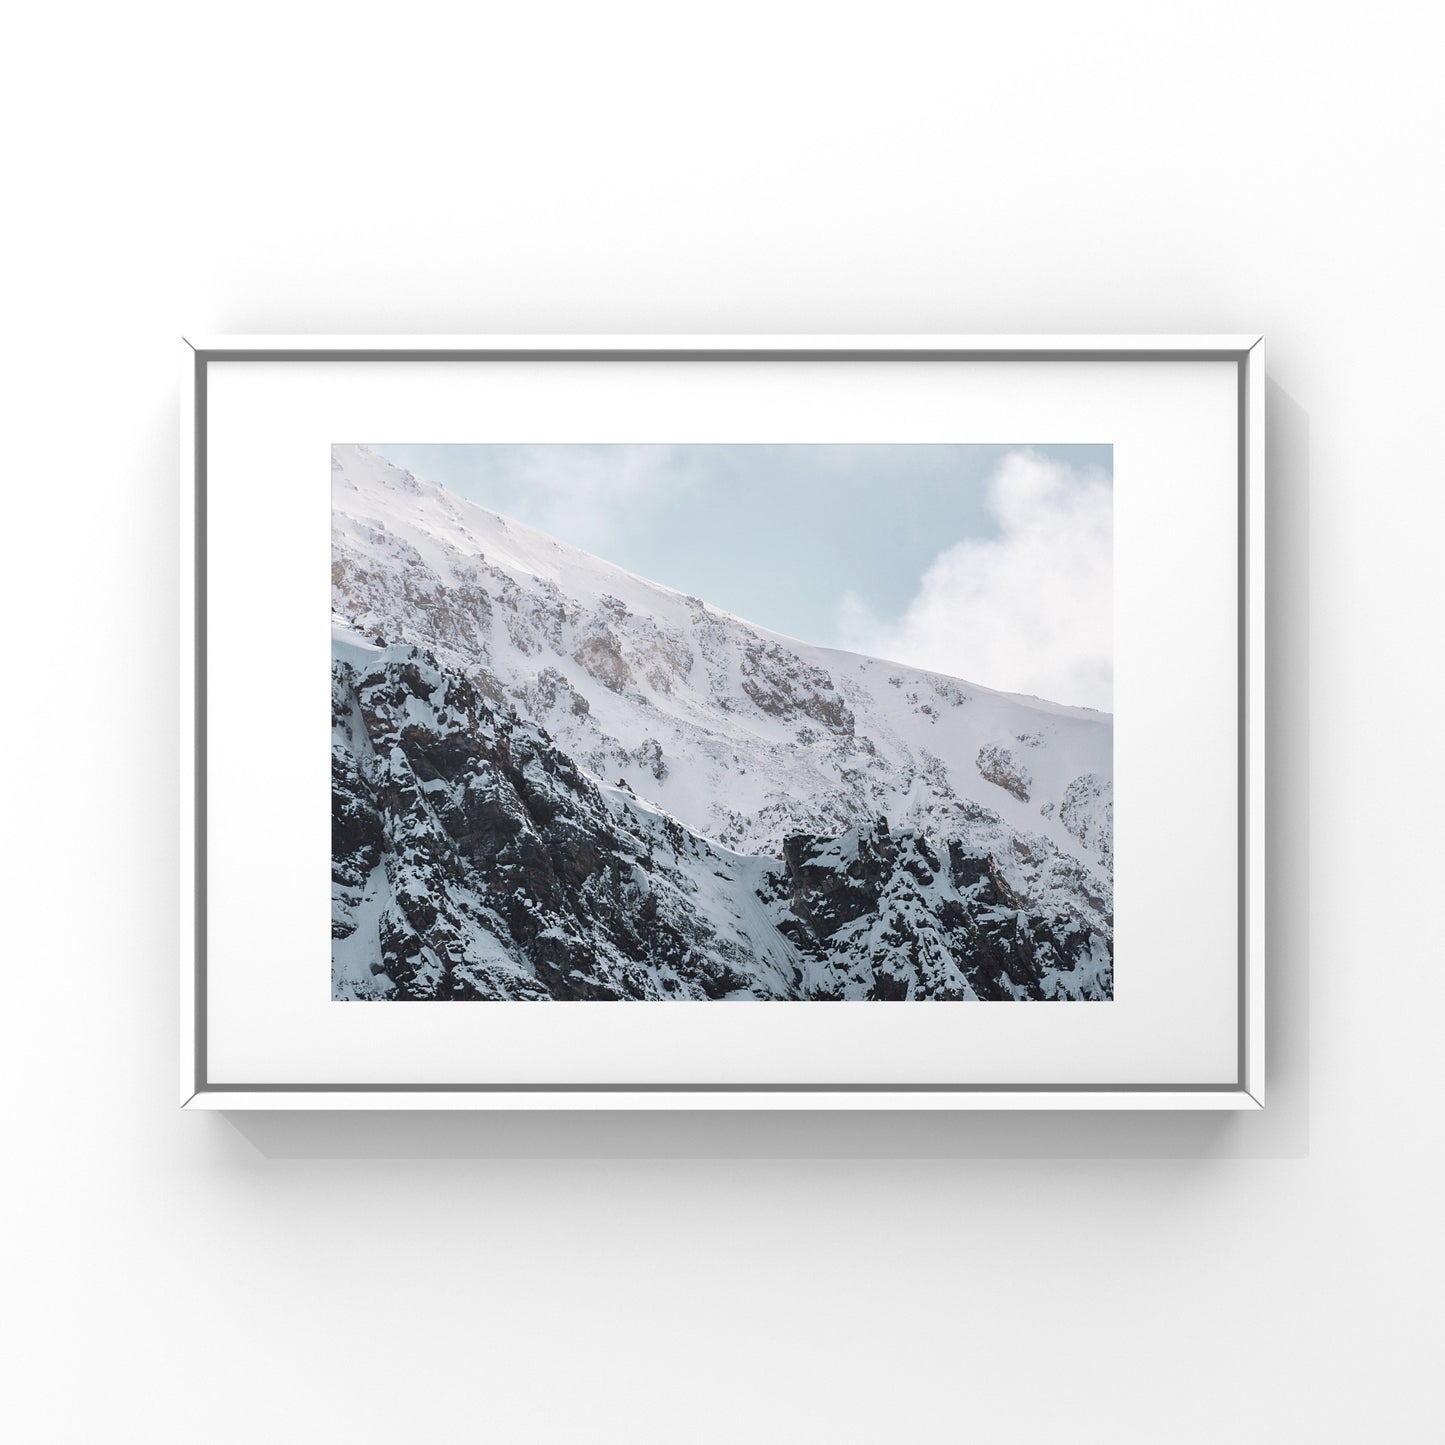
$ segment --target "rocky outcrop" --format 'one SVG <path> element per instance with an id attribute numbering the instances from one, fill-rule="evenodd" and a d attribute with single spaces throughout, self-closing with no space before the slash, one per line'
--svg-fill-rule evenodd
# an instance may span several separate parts
<path id="1" fill-rule="evenodd" d="M 633 679 L 633 672 L 625 658 L 616 636 L 608 629 L 601 629 L 581 641 L 573 655 L 574 659 L 593 677 L 613 692 L 622 692 Z"/>
<path id="2" fill-rule="evenodd" d="M 342 664 L 336 758 L 336 966 L 343 997 L 1015 997 L 1107 994 L 1112 933 L 1112 721 L 1106 715 L 1005 695 L 940 674 L 791 640 L 609 564 L 404 472 L 363 448 L 336 447 L 333 459 L 332 621 Z M 872 892 L 863 915 L 831 927 L 821 858 L 854 836 L 884 874 L 847 881 Z M 953 879 L 952 846 L 989 860 L 997 896 Z M 372 673 L 414 647 L 416 673 L 394 700 Z M 800 839 L 814 840 L 806 887 L 788 873 L 788 849 L 803 868 Z M 1021 914 L 1028 933 L 1005 968 L 1002 938 Z M 972 919 L 969 930 L 946 922 L 958 906 Z M 868 839 L 884 817 L 889 841 Z"/>
<path id="3" fill-rule="evenodd" d="M 1088 850 L 1097 853 L 1108 866 L 1112 867 L 1113 817 L 1113 782 L 1091 772 L 1075 779 L 1068 786 L 1059 807 L 1059 815 L 1064 827 Z"/>
<path id="4" fill-rule="evenodd" d="M 778 858 L 739 855 L 717 847 L 622 788 L 603 788 L 579 769 L 545 733 L 418 648 L 396 645 L 371 651 L 354 644 L 333 664 L 333 994 L 342 999 L 923 999 L 1108 997 L 1113 987 L 1109 940 L 1076 918 L 1031 912 L 1005 880 L 993 855 L 958 836 L 938 845 L 913 829 L 892 830 L 885 818 L 835 836 L 793 835 Z"/>
<path id="5" fill-rule="evenodd" d="M 977 754 L 976 765 L 981 776 L 987 781 L 1005 790 L 1024 803 L 1029 802 L 1032 779 L 1027 768 L 1012 749 L 999 744 L 988 744 L 981 748 Z"/>
<path id="6" fill-rule="evenodd" d="M 366 640 L 417 644 L 469 679 L 483 697 L 546 729 L 563 752 L 600 779 L 626 774 L 651 804 L 703 835 L 744 852 L 775 854 L 789 833 L 834 834 L 881 815 L 939 836 L 955 828 L 961 809 L 985 807 L 996 816 L 988 837 L 970 820 L 971 835 L 999 858 L 1013 886 L 1038 906 L 1054 906 L 1020 862 L 1012 840 L 1026 831 L 1031 857 L 1066 853 L 1093 873 L 1091 892 L 1106 898 L 1112 886 L 1100 826 L 1070 832 L 1058 814 L 1067 784 L 1084 773 L 1112 776 L 1112 722 L 1107 716 L 1004 695 L 943 675 L 787 639 L 605 562 L 406 473 L 365 448 L 338 446 L 333 455 L 332 616 L 337 627 Z M 651 740 L 668 763 L 663 773 L 637 758 Z M 992 764 L 979 750 L 992 746 L 1009 755 Z"/>
<path id="7" fill-rule="evenodd" d="M 775 643 L 751 640 L 744 645 L 741 663 L 741 691 L 768 717 L 792 720 L 811 719 L 833 733 L 851 737 L 854 731 L 854 716 L 844 699 L 838 694 L 831 676 L 826 670 L 809 665 L 793 652 Z"/>
<path id="8" fill-rule="evenodd" d="M 801 995 L 814 999 L 933 1000 L 1103 998 L 1112 996 L 1112 952 L 1105 937 L 1076 919 L 1031 913 L 1006 882 L 993 855 L 953 837 L 939 847 L 914 829 L 891 831 L 886 818 L 834 838 L 795 836 L 785 842 L 782 873 L 770 880 L 781 908 L 778 926 L 806 959 Z"/>
<path id="9" fill-rule="evenodd" d="M 467 679 L 443 671 L 420 649 L 392 646 L 360 666 L 341 660 L 333 666 L 333 991 L 338 998 L 456 999 L 572 999 L 715 998 L 739 991 L 777 997 L 790 976 L 727 933 L 728 911 L 702 912 L 694 902 L 691 874 L 717 865 L 706 842 L 630 802 L 613 802 L 536 728 L 484 700 Z"/>

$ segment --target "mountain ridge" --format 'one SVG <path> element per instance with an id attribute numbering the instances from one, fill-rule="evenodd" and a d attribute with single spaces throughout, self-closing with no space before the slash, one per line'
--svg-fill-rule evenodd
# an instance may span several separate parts
<path id="1" fill-rule="evenodd" d="M 419 479 L 360 446 L 333 449 L 333 707 L 351 720 L 332 734 L 339 827 L 335 863 L 338 997 L 375 997 L 352 955 L 357 935 L 376 925 L 370 960 L 394 997 L 437 997 L 466 978 L 485 979 L 498 997 L 1106 997 L 1112 994 L 1112 719 L 1106 714 L 998 692 L 934 672 L 794 641 L 597 558 Z M 576 803 L 593 868 L 580 882 L 608 900 L 595 935 L 568 955 L 579 978 L 603 969 L 592 995 L 570 974 L 527 985 L 526 970 L 584 927 L 556 893 L 548 932 L 531 937 L 524 917 L 489 913 L 500 878 L 514 878 L 525 826 L 495 857 L 469 855 L 468 825 L 402 801 L 443 787 L 439 777 L 372 790 L 373 774 L 431 768 L 429 749 L 460 756 L 473 746 L 453 717 L 429 711 L 429 692 L 407 697 L 408 724 L 358 701 L 382 694 L 373 674 L 400 647 L 433 692 L 472 691 L 483 706 L 558 776 L 572 771 L 603 802 Z M 663 968 L 627 921 L 630 896 L 607 864 L 622 837 L 688 842 L 649 887 L 661 937 L 691 940 Z M 426 887 L 437 894 L 417 912 L 400 864 L 412 834 L 434 837 Z M 386 846 L 364 872 L 343 820 L 366 816 Z M 445 915 L 454 917 L 419 974 L 397 961 Z M 491 964 L 449 962 L 469 929 L 489 935 Z M 504 774 L 499 753 L 486 784 L 470 775 L 462 791 L 474 801 Z M 733 893 L 698 912 L 693 902 L 726 875 Z M 516 816 L 528 815 L 529 782 L 512 780 Z M 744 942 L 732 936 L 738 907 L 755 920 Z M 545 827 L 525 847 L 534 863 L 546 852 Z M 759 977 L 750 948 L 774 970 Z"/>
<path id="2" fill-rule="evenodd" d="M 1107 998 L 1112 994 L 1112 955 L 1107 939 L 1075 918 L 1028 909 L 1003 880 L 993 856 L 951 838 L 941 851 L 912 828 L 894 832 L 883 818 L 834 837 L 791 834 L 777 859 L 730 853 L 620 788 L 598 785 L 510 707 L 489 704 L 466 678 L 441 668 L 425 650 L 404 644 L 373 648 L 352 641 L 333 663 L 333 998 L 344 1000 L 934 1000 Z"/>
<path id="3" fill-rule="evenodd" d="M 360 448 L 337 448 L 334 456 L 333 621 L 369 637 L 417 642 L 553 733 L 573 758 L 600 777 L 628 776 L 641 793 L 703 834 L 742 851 L 775 850 L 793 823 L 826 828 L 882 813 L 927 823 L 931 803 L 971 802 L 997 813 L 1012 830 L 1032 832 L 1095 863 L 1104 859 L 1055 816 L 1072 782 L 1091 773 L 1112 787 L 1112 720 L 1108 715 L 998 692 L 934 672 L 794 641 L 618 568 L 403 472 Z M 1011 770 L 1026 787 L 1000 781 Z"/>
<path id="4" fill-rule="evenodd" d="M 558 585 L 565 572 L 554 564 L 545 568 L 539 565 L 538 554 L 583 561 L 591 568 L 604 569 L 654 593 L 667 595 L 681 603 L 697 603 L 699 599 L 685 590 L 648 577 L 487 506 L 386 460 L 380 453 L 362 444 L 334 446 L 332 470 L 355 483 L 358 463 L 371 472 L 371 480 L 439 503 L 483 520 L 514 543 L 523 542 L 522 550 L 501 549 L 507 565 Z M 857 659 L 899 667 L 919 676 L 947 683 L 961 683 L 982 694 L 1052 714 L 1089 719 L 1112 719 L 1106 710 L 1044 698 L 1039 695 L 1002 690 L 913 664 L 806 641 L 710 603 L 706 609 L 717 617 L 781 645 L 833 657 L 841 663 Z"/>

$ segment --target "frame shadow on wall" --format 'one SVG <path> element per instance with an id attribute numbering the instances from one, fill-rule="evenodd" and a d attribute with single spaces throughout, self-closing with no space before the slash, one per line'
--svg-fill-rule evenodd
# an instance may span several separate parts
<path id="1" fill-rule="evenodd" d="M 235 1111 L 212 1117 L 212 1128 L 234 1132 L 266 1158 L 522 1159 L 880 1159 L 1305 1157 L 1309 1150 L 1309 743 L 1309 511 L 1310 434 L 1308 414 L 1271 379 L 1266 386 L 1267 522 L 1267 1108 L 1252 1112 L 1138 1111 L 969 1111 L 963 1112 L 735 1111 Z"/>

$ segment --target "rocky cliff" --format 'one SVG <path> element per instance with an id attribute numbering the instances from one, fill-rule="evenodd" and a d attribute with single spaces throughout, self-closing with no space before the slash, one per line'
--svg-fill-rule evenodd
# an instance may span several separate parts
<path id="1" fill-rule="evenodd" d="M 734 853 L 656 809 L 624 785 L 599 784 L 508 703 L 487 700 L 469 679 L 410 644 L 377 647 L 342 635 L 333 666 L 333 993 L 342 999 L 992 999 L 1107 998 L 1113 991 L 1109 937 L 1071 909 L 1033 910 L 1005 879 L 996 856 L 955 836 L 938 846 L 916 829 L 895 830 L 882 818 L 833 836 L 793 833 L 775 857 Z"/>
<path id="2" fill-rule="evenodd" d="M 1095 827 L 1071 831 L 1061 810 L 1072 785 L 1088 777 L 1107 804 L 1112 788 L 1112 719 L 1103 713 L 998 693 L 951 677 L 787 639 L 565 545 L 400 470 L 362 447 L 336 447 L 333 454 L 333 621 L 373 641 L 420 644 L 494 701 L 505 701 L 596 777 L 628 776 L 650 801 L 700 833 L 743 851 L 775 852 L 790 831 L 836 831 L 884 814 L 899 823 L 949 831 L 961 817 L 974 830 L 996 818 L 999 848 L 1020 835 L 1035 855 L 1052 845 L 1094 871 L 1096 891 L 1110 889 L 1108 818 L 1101 807 Z"/>

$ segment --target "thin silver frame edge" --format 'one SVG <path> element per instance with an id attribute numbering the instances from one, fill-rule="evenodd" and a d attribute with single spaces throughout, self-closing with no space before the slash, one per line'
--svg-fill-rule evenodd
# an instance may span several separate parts
<path id="1" fill-rule="evenodd" d="M 181 1106 L 187 1108 L 641 1107 L 1263 1108 L 1265 1080 L 1264 671 L 1264 338 L 1248 336 L 1115 337 L 282 337 L 219 336 L 182 340 L 180 521 L 181 633 Z M 955 361 L 1234 361 L 1238 369 L 1238 802 L 1239 898 L 1237 1078 L 1226 1084 L 788 1084 L 684 1083 L 518 1084 L 222 1083 L 208 1078 L 206 1043 L 206 413 L 207 367 L 212 361 L 396 361 L 621 360 L 670 362 L 700 360 Z"/>

